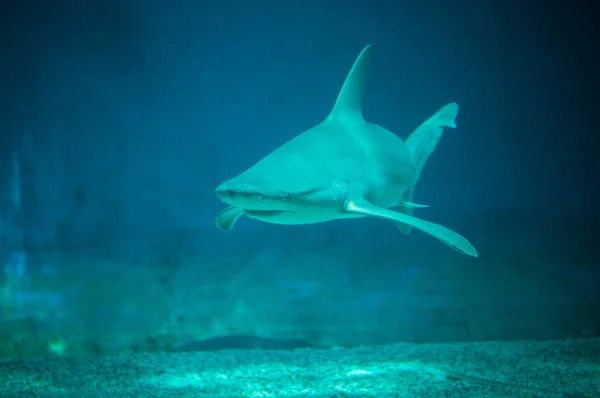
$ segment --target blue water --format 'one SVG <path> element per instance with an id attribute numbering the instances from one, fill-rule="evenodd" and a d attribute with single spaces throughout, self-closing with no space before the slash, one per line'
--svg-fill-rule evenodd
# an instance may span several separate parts
<path id="1" fill-rule="evenodd" d="M 4 2 L 0 7 L 0 74 L 4 95 L 0 96 L 0 327 L 3 339 L 34 348 L 18 351 L 8 342 L 0 350 L 0 357 L 56 355 L 46 348 L 54 341 L 66 341 L 66 355 L 167 351 L 185 342 L 233 334 L 306 340 L 321 347 L 407 341 L 425 342 L 587 338 L 600 335 L 600 262 L 595 241 L 598 195 L 597 129 L 598 37 L 583 3 L 570 7 L 540 7 L 527 3 L 420 1 L 159 2 L 127 1 Z M 215 186 L 249 167 L 278 146 L 326 118 L 353 60 L 368 43 L 373 45 L 372 65 L 364 106 L 365 117 L 404 138 L 445 103 L 456 101 L 460 106 L 456 130 L 447 129 L 416 187 L 414 201 L 430 205 L 414 215 L 446 226 L 466 236 L 480 252 L 478 260 L 464 257 L 417 230 L 405 237 L 388 221 L 372 219 L 345 220 L 316 225 L 278 226 L 242 218 L 229 233 L 217 230 L 213 217 L 226 206 L 214 195 Z"/>

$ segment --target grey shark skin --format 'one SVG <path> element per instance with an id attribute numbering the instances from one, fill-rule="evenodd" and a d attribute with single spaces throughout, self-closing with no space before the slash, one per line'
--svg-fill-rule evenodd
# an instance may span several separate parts
<path id="1" fill-rule="evenodd" d="M 430 235 L 456 250 L 470 256 L 479 257 L 476 249 L 461 235 L 443 226 L 414 217 L 411 210 L 416 207 L 427 207 L 412 202 L 413 191 L 424 165 L 439 141 L 445 127 L 454 128 L 459 105 L 453 103 L 446 105 L 421 125 L 404 141 L 383 127 L 365 121 L 362 114 L 362 104 L 371 56 L 370 44 L 360 54 L 349 73 L 331 112 L 323 122 L 285 143 L 250 168 L 215 188 L 217 196 L 230 206 L 217 215 L 216 224 L 222 230 L 230 230 L 241 215 L 268 223 L 288 225 L 309 224 L 347 218 L 376 217 L 393 221 L 403 233 L 409 233 L 412 226 Z"/>

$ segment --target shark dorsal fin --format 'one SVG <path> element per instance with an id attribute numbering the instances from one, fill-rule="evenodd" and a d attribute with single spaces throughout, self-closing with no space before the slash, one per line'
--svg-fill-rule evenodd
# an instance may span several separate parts
<path id="1" fill-rule="evenodd" d="M 342 116 L 346 117 L 355 116 L 362 117 L 362 106 L 366 83 L 369 71 L 371 50 L 371 45 L 367 45 L 362 51 L 353 65 L 344 83 L 333 108 L 330 115 L 331 117 Z"/>

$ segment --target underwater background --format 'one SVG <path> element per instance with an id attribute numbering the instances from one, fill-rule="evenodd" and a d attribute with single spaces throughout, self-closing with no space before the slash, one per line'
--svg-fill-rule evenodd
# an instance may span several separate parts
<path id="1" fill-rule="evenodd" d="M 16 372 L 25 361 L 191 351 L 214 351 L 226 362 L 229 348 L 322 349 L 400 344 L 470 344 L 551 341 L 563 344 L 577 339 L 579 352 L 600 354 L 600 263 L 597 236 L 600 171 L 599 142 L 600 39 L 591 2 L 445 1 L 184 1 L 8 0 L 0 2 L 0 356 Z M 367 44 L 373 44 L 371 73 L 364 105 L 365 119 L 388 128 L 403 139 L 444 104 L 458 102 L 457 129 L 447 129 L 416 186 L 414 202 L 430 205 L 414 215 L 460 232 L 479 250 L 480 258 L 465 257 L 417 230 L 405 237 L 390 221 L 366 218 L 297 226 L 272 225 L 243 217 L 229 233 L 216 229 L 215 217 L 225 206 L 213 192 L 219 184 L 241 172 L 288 140 L 322 121 L 328 115 L 352 63 Z M 586 359 L 583 372 L 588 396 L 600 396 L 600 363 Z M 189 396 L 222 396 L 194 390 L 188 379 Z M 527 396 L 511 393 L 482 392 L 483 396 Z M 332 396 L 328 392 L 285 395 L 280 396 Z M 362 396 L 393 396 L 364 390 Z M 461 345 L 445 345 L 461 354 Z M 92 396 L 119 396 L 106 391 Z M 475 396 L 472 390 L 453 396 Z"/>

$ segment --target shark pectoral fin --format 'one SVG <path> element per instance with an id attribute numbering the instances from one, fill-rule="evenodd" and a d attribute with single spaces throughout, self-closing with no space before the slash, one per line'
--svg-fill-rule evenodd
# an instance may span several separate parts
<path id="1" fill-rule="evenodd" d="M 221 230 L 226 231 L 232 229 L 235 223 L 240 216 L 244 214 L 244 210 L 241 208 L 235 206 L 231 206 L 221 211 L 218 215 L 217 215 L 215 219 L 217 227 Z"/>
<path id="2" fill-rule="evenodd" d="M 433 223 L 405 214 L 375 206 L 363 198 L 348 199 L 344 206 L 345 211 L 352 213 L 382 218 L 390 220 L 399 223 L 414 227 L 428 234 L 444 243 L 450 247 L 469 256 L 478 257 L 478 253 L 471 243 L 459 234 L 443 226 Z"/>

